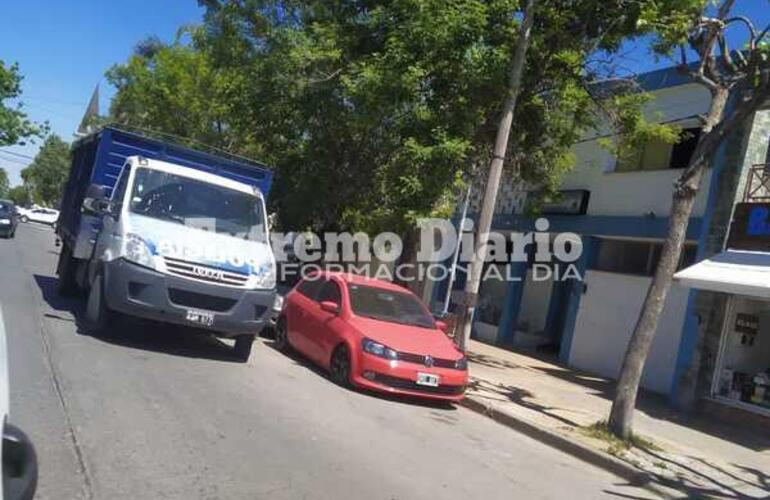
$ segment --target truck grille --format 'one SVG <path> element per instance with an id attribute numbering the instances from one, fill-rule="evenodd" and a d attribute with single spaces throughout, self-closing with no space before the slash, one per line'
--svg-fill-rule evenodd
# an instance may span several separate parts
<path id="1" fill-rule="evenodd" d="M 233 308 L 238 300 L 230 298 L 213 296 L 174 288 L 169 288 L 168 295 L 171 302 L 180 306 L 200 309 L 218 312 L 226 312 Z"/>
<path id="2" fill-rule="evenodd" d="M 241 288 L 246 288 L 249 275 L 227 271 L 174 258 L 167 257 L 163 257 L 168 273 L 174 275 L 209 283 Z"/>

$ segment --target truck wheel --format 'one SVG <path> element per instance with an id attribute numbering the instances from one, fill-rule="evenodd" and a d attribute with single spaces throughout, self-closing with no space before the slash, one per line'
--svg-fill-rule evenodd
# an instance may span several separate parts
<path id="1" fill-rule="evenodd" d="M 252 345 L 255 339 L 255 335 L 240 335 L 235 338 L 235 344 L 233 350 L 234 355 L 237 360 L 244 363 L 247 362 L 250 356 L 252 348 Z"/>
<path id="2" fill-rule="evenodd" d="M 77 261 L 71 257 L 71 252 L 65 244 L 61 251 L 57 267 L 58 279 L 58 285 L 57 287 L 59 295 L 64 296 L 72 296 L 76 294 L 78 290 L 75 277 L 77 265 Z"/>
<path id="3" fill-rule="evenodd" d="M 109 334 L 112 326 L 112 319 L 113 313 L 107 306 L 104 296 L 104 282 L 102 273 L 98 272 L 91 286 L 88 297 L 86 308 L 86 318 L 88 322 L 88 328 L 94 333 L 104 335 Z"/>
<path id="4" fill-rule="evenodd" d="M 29 219 L 26 215 L 22 215 L 19 220 L 23 223 L 27 223 L 29 220 Z"/>

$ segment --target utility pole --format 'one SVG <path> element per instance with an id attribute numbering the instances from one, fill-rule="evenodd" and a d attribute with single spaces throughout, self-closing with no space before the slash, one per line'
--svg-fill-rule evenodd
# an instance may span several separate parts
<path id="1" fill-rule="evenodd" d="M 526 0 L 524 13 L 509 73 L 508 94 L 503 107 L 499 123 L 481 212 L 478 224 L 476 250 L 473 254 L 470 269 L 470 276 L 466 284 L 463 311 L 463 330 L 459 345 L 463 351 L 467 351 L 483 268 L 487 253 L 488 240 L 495 207 L 514 114 L 519 93 L 534 17 L 535 0 Z"/>
<path id="2" fill-rule="evenodd" d="M 459 258 L 461 246 L 461 241 L 464 230 L 472 187 L 472 183 L 470 181 L 465 195 L 461 219 L 458 225 L 458 235 L 457 242 L 453 257 L 453 261 L 450 270 L 450 274 L 448 286 L 444 301 L 444 306 L 442 312 L 445 317 L 448 313 L 451 299 L 452 290 L 456 277 L 457 266 Z"/>

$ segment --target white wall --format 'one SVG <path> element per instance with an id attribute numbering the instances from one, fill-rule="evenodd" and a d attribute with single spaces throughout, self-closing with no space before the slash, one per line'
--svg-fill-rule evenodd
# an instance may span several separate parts
<path id="1" fill-rule="evenodd" d="M 592 191 L 588 209 L 588 215 L 619 216 L 645 216 L 651 212 L 660 217 L 668 217 L 671 209 L 671 198 L 674 181 L 680 176 L 682 170 L 670 170 L 635 172 L 613 172 L 615 160 L 608 150 L 600 145 L 598 140 L 592 138 L 607 136 L 608 131 L 593 131 L 586 134 L 586 139 L 573 147 L 576 160 L 573 170 L 565 175 L 561 189 L 586 189 Z M 655 98 L 647 107 L 646 114 L 649 120 L 661 122 L 677 122 L 682 126 L 697 126 L 696 116 L 707 112 L 710 101 L 710 94 L 701 85 L 689 84 L 660 90 L 653 93 Z M 523 206 L 522 189 L 526 191 L 532 186 L 512 186 L 504 174 L 503 182 L 496 206 L 501 213 L 521 212 Z M 705 176 L 693 210 L 693 216 L 698 217 L 704 215 L 711 175 L 710 169 Z M 475 190 L 470 211 L 479 211 L 485 184 L 481 181 Z"/>
<path id="2" fill-rule="evenodd" d="M 652 212 L 661 217 L 666 217 L 670 214 L 673 183 L 680 176 L 681 170 L 640 171 L 636 172 L 613 172 L 615 160 L 611 153 L 594 139 L 577 144 L 573 149 L 576 159 L 575 168 L 565 176 L 562 189 L 587 189 L 592 192 L 588 208 L 588 215 L 642 216 Z M 697 126 L 696 116 L 707 112 L 710 101 L 710 94 L 701 85 L 689 84 L 660 90 L 653 93 L 655 98 L 648 106 L 646 114 L 650 121 L 667 122 L 680 121 L 681 126 Z M 705 176 L 693 210 L 693 216 L 702 216 L 705 212 L 711 174 L 709 169 Z"/>
<path id="3" fill-rule="evenodd" d="M 574 170 L 565 176 L 562 189 L 586 189 L 591 191 L 588 211 L 588 215 L 643 216 L 651 212 L 660 217 L 667 217 L 671 212 L 672 190 L 675 181 L 681 174 L 681 170 L 638 171 L 634 172 L 606 172 L 607 166 L 615 162 L 612 155 L 595 141 L 578 144 L 574 149 L 578 162 Z M 706 173 L 693 210 L 693 216 L 703 216 L 705 210 L 711 175 L 710 168 Z"/>
<path id="4" fill-rule="evenodd" d="M 587 271 L 585 279 L 587 291 L 582 297 L 580 304 L 568 362 L 572 366 L 614 379 L 618 376 L 625 350 L 640 312 L 651 278 L 593 271 Z M 657 393 L 669 394 L 687 305 L 688 289 L 673 284 L 669 294 L 654 342 L 643 373 L 642 386 Z"/>

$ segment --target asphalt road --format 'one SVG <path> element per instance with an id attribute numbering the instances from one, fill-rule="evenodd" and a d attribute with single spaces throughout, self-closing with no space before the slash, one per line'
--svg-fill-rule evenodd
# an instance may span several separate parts
<path id="1" fill-rule="evenodd" d="M 650 498 L 650 494 L 626 485 L 621 479 L 557 451 L 468 410 L 444 405 L 427 405 L 344 390 L 332 384 L 324 374 L 271 348 L 269 341 L 257 342 L 249 364 L 239 364 L 230 359 L 229 346 L 215 339 L 157 325 L 125 324 L 117 337 L 106 339 L 85 335 L 78 327 L 81 301 L 60 299 L 55 292 L 56 251 L 51 229 L 27 224 L 20 226 L 15 240 L 0 240 L 0 300 L 8 333 L 11 392 L 11 420 L 27 431 L 38 449 L 40 470 L 38 499 L 252 499 L 261 498 L 398 499 L 595 498 L 599 497 Z"/>

